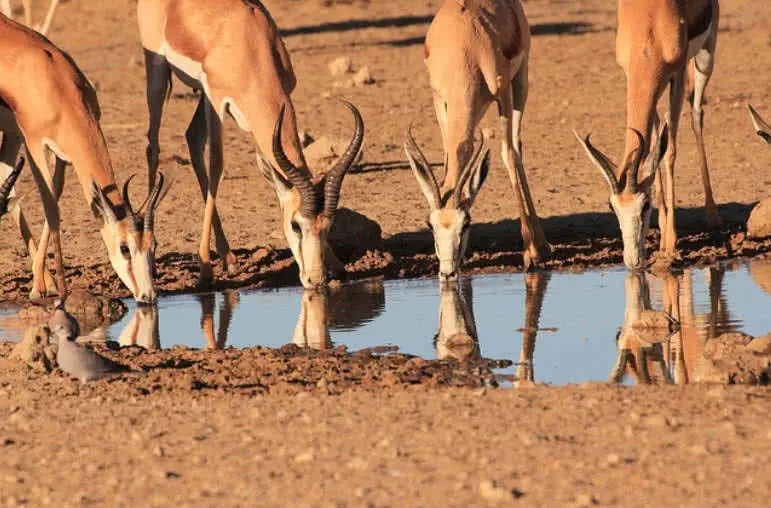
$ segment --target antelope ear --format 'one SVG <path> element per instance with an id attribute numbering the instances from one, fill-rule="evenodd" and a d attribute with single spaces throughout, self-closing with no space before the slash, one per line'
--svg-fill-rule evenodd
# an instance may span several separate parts
<path id="1" fill-rule="evenodd" d="M 405 143 L 404 148 L 408 161 L 418 183 L 428 203 L 431 210 L 435 210 L 441 208 L 439 196 L 439 191 L 435 176 L 430 168 L 419 162 L 420 158 L 416 160 L 410 151 L 407 143 Z"/>
<path id="2" fill-rule="evenodd" d="M 653 185 L 655 178 L 655 170 L 659 167 L 668 148 L 669 135 L 668 130 L 668 123 L 665 122 L 661 130 L 658 135 L 657 143 L 655 152 L 650 155 L 650 160 L 649 173 L 643 181 L 639 185 L 643 188 L 648 188 Z"/>
<path id="3" fill-rule="evenodd" d="M 274 190 L 279 200 L 282 201 L 290 195 L 293 187 L 289 181 L 278 171 L 275 168 L 270 161 L 261 154 L 258 154 L 258 164 L 264 179 L 269 183 Z"/>
<path id="4" fill-rule="evenodd" d="M 600 171 L 607 182 L 613 194 L 617 194 L 620 190 L 618 181 L 615 176 L 614 169 L 616 166 L 606 155 L 592 145 L 590 139 L 590 135 L 587 135 L 585 139 L 580 137 L 575 130 L 573 132 L 576 138 L 584 149 L 587 155 L 595 167 Z"/>
<path id="5" fill-rule="evenodd" d="M 481 160 L 473 171 L 469 179 L 466 197 L 469 207 L 473 205 L 474 201 L 480 190 L 486 180 L 489 171 L 490 157 L 490 151 L 488 148 Z"/>

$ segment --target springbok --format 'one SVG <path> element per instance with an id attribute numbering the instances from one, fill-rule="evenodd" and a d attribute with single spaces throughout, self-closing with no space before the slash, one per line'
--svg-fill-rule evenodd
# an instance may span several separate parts
<path id="1" fill-rule="evenodd" d="M 50 28 L 54 15 L 59 3 L 59 0 L 51 0 L 45 17 L 42 25 L 35 29 L 42 34 L 47 36 L 47 33 Z M 32 0 L 22 0 L 25 24 L 32 29 Z M 13 11 L 10 0 L 0 0 L 0 11 L 9 18 L 13 19 Z"/>
<path id="2" fill-rule="evenodd" d="M 20 174 L 25 162 L 24 158 L 21 158 L 17 164 L 7 177 L 0 187 L 0 217 L 6 214 L 9 208 L 13 208 L 15 199 L 12 196 L 13 187 Z"/>
<path id="3" fill-rule="evenodd" d="M 472 283 L 471 279 L 463 279 L 453 283 L 443 283 L 440 287 L 439 325 L 433 341 L 439 359 L 453 359 L 463 362 L 481 359 L 481 351 L 474 317 Z"/>
<path id="4" fill-rule="evenodd" d="M 611 190 L 610 205 L 618 219 L 624 244 L 624 262 L 631 269 L 642 269 L 646 258 L 645 237 L 650 219 L 652 186 L 658 173 L 659 198 L 663 197 L 659 210 L 659 225 L 661 230 L 660 251 L 666 256 L 674 255 L 677 241 L 675 223 L 674 168 L 676 155 L 678 127 L 685 94 L 688 62 L 693 59 L 692 67 L 694 90 L 690 95 L 692 126 L 699 151 L 708 225 L 711 229 L 720 227 L 721 220 L 713 197 L 703 139 L 703 104 L 704 92 L 713 70 L 718 30 L 719 10 L 718 0 L 693 0 L 688 2 L 669 0 L 619 0 L 616 57 L 626 76 L 626 124 L 625 149 L 621 163 L 617 165 L 590 143 L 589 138 L 583 139 L 576 135 L 594 165 L 602 172 Z M 653 172 L 638 179 L 639 167 L 650 151 L 652 130 L 658 129 L 659 119 L 655 107 L 669 84 L 668 134 L 665 127 L 660 135 L 659 149 L 651 164 Z M 667 180 L 662 180 L 659 157 L 663 157 Z"/>
<path id="5" fill-rule="evenodd" d="M 128 179 L 123 187 L 123 195 L 119 192 L 104 137 L 99 125 L 100 110 L 95 90 L 68 54 L 59 49 L 38 33 L 0 15 L 0 50 L 5 57 L 0 60 L 0 75 L 5 77 L 0 88 L 0 129 L 3 133 L 3 144 L 0 150 L 0 165 L 10 166 L 16 159 L 22 140 L 26 143 L 31 169 L 43 203 L 45 220 L 39 245 L 33 256 L 33 280 L 31 298 L 67 293 L 61 248 L 59 200 L 64 182 L 64 170 L 67 163 L 72 165 L 94 214 L 102 219 L 101 234 L 114 269 L 139 302 L 149 303 L 157 299 L 153 281 L 153 261 L 156 244 L 153 229 L 153 219 L 156 208 L 168 189 L 162 177 L 151 191 L 143 217 L 134 212 L 128 199 Z M 46 285 L 45 262 L 49 239 L 54 245 L 58 288 Z M 53 172 L 46 158 L 52 152 L 56 160 Z"/>
<path id="6" fill-rule="evenodd" d="M 469 220 L 468 209 L 484 179 L 484 174 L 472 164 L 474 149 L 474 132 L 490 105 L 495 102 L 498 108 L 503 161 L 515 191 L 525 249 L 525 266 L 540 263 L 550 251 L 532 200 L 522 160 L 521 123 L 528 91 L 528 63 L 530 44 L 530 28 L 519 0 L 445 0 L 428 30 L 425 45 L 425 62 L 428 69 L 436 114 L 441 130 L 445 156 L 443 181 L 440 186 L 410 134 L 405 148 L 411 166 L 431 209 L 429 224 L 432 230 L 440 263 L 440 277 L 451 280 L 457 273 L 466 243 Z M 478 186 L 466 190 L 463 181 L 476 182 Z M 470 179 L 469 172 L 477 177 Z"/>
<path id="7" fill-rule="evenodd" d="M 756 132 L 767 144 L 771 145 L 771 126 L 763 120 L 756 110 L 750 105 L 748 105 L 749 110 L 751 119 Z"/>
<path id="8" fill-rule="evenodd" d="M 154 182 L 159 162 L 159 132 L 164 105 L 170 94 L 172 72 L 188 86 L 203 92 L 186 134 L 192 164 L 205 200 L 205 208 L 199 252 L 201 285 L 209 284 L 213 276 L 209 248 L 211 230 L 213 226 L 218 254 L 228 272 L 235 272 L 235 258 L 230 248 L 217 212 L 215 201 L 223 169 L 223 138 L 222 123 L 226 113 L 233 117 L 240 129 L 252 133 L 257 144 L 258 164 L 275 191 L 279 200 L 282 227 L 299 269 L 301 282 L 306 289 L 324 285 L 327 280 L 327 269 L 342 272 L 343 268 L 328 245 L 327 238 L 338 205 L 343 179 L 358 153 L 363 140 L 364 127 L 361 115 L 353 105 L 345 103 L 354 115 L 355 127 L 350 145 L 337 162 L 324 175 L 314 178 L 307 166 L 299 139 L 294 109 L 290 96 L 296 85 L 296 79 L 288 53 L 279 35 L 275 22 L 262 4 L 255 0 L 223 0 L 216 2 L 201 0 L 138 0 L 138 19 L 141 41 L 145 55 L 149 117 L 147 157 L 149 183 Z M 208 173 L 204 160 L 204 151 L 207 140 L 209 144 Z M 269 156 L 263 155 L 263 151 L 271 148 Z"/>

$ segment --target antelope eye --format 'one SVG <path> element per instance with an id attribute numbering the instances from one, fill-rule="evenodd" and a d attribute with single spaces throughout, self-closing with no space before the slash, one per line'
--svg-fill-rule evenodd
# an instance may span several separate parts
<path id="1" fill-rule="evenodd" d="M 294 233 L 298 234 L 298 235 L 302 233 L 302 230 L 298 222 L 294 221 L 291 221 L 291 227 Z"/>
<path id="2" fill-rule="evenodd" d="M 123 243 L 121 244 L 120 245 L 120 251 L 121 255 L 127 258 L 130 256 L 130 250 L 127 244 Z"/>

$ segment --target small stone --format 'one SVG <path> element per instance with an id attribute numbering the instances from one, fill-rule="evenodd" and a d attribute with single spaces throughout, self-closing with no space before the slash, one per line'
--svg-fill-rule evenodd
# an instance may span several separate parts
<path id="1" fill-rule="evenodd" d="M 598 504 L 596 499 L 590 494 L 585 493 L 581 493 L 576 496 L 575 502 L 576 506 L 583 507 L 591 506 L 595 504 Z"/>
<path id="2" fill-rule="evenodd" d="M 347 463 L 347 468 L 359 471 L 364 471 L 368 469 L 369 465 L 367 461 L 359 457 L 355 457 Z"/>
<path id="3" fill-rule="evenodd" d="M 296 456 L 295 458 L 295 462 L 300 464 L 313 462 L 315 458 L 314 454 L 312 450 L 310 450 Z"/>
<path id="4" fill-rule="evenodd" d="M 352 79 L 354 86 L 362 86 L 376 83 L 370 72 L 369 68 L 365 66 L 358 70 L 354 75 Z"/>
<path id="5" fill-rule="evenodd" d="M 621 460 L 621 458 L 618 454 L 614 453 L 610 453 L 606 458 L 606 463 L 610 466 L 618 465 Z"/>
<path id="6" fill-rule="evenodd" d="M 165 452 L 164 448 L 160 446 L 156 446 L 153 450 L 153 454 L 158 457 L 163 457 L 165 456 Z"/>
<path id="7" fill-rule="evenodd" d="M 668 426 L 667 418 L 665 416 L 658 414 L 652 415 L 645 418 L 644 422 L 647 427 L 656 429 L 660 429 L 667 428 Z"/>
<path id="8" fill-rule="evenodd" d="M 498 486 L 496 482 L 492 480 L 486 480 L 479 483 L 479 494 L 485 499 L 489 501 L 499 502 L 509 500 L 513 498 L 512 492 L 508 491 L 502 487 Z"/>
<path id="9" fill-rule="evenodd" d="M 348 73 L 352 72 L 352 58 L 345 56 L 341 56 L 330 62 L 328 66 L 330 73 L 334 76 L 341 76 Z"/>

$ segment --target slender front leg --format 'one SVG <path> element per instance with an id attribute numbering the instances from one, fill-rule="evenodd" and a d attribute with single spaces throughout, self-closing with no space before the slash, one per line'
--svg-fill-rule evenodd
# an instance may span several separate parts
<path id="1" fill-rule="evenodd" d="M 703 49 L 694 57 L 694 91 L 691 104 L 692 122 L 692 127 L 696 140 L 700 160 L 702 180 L 705 192 L 705 205 L 708 227 L 712 229 L 718 229 L 722 227 L 722 221 L 715 203 L 712 190 L 703 135 L 703 124 L 704 112 L 702 108 L 704 92 L 712 73 L 714 66 L 714 55 L 717 27 Z"/>
<path id="2" fill-rule="evenodd" d="M 665 200 L 667 211 L 667 221 L 665 226 L 661 226 L 662 230 L 660 249 L 665 255 L 670 256 L 675 254 L 677 240 L 675 218 L 675 192 L 674 171 L 677 148 L 677 135 L 680 115 L 682 110 L 685 88 L 684 78 L 685 74 L 685 68 L 673 77 L 670 84 L 669 123 L 669 142 L 664 161 L 666 175 L 665 190 Z"/>
<path id="3" fill-rule="evenodd" d="M 32 28 L 32 0 L 22 0 L 22 2 L 24 13 L 24 17 L 26 26 Z"/>
<path id="4" fill-rule="evenodd" d="M 551 249 L 545 237 L 533 203 L 522 161 L 521 142 L 521 123 L 527 96 L 527 67 L 524 63 L 518 74 L 513 81 L 510 93 L 503 92 L 498 104 L 499 108 L 499 117 L 502 140 L 502 156 L 513 187 L 520 215 L 521 228 L 525 249 L 524 255 L 526 267 L 539 264 L 550 254 Z"/>
<path id="5" fill-rule="evenodd" d="M 204 158 L 207 135 L 206 107 L 209 101 L 202 95 L 195 113 L 186 132 L 186 138 L 191 158 L 191 163 L 194 169 L 202 195 L 205 201 L 209 190 L 209 179 Z M 231 275 L 237 274 L 236 260 L 229 245 L 215 205 L 212 223 L 215 235 L 215 240 L 217 252 L 224 265 L 225 270 Z"/>
<path id="6" fill-rule="evenodd" d="M 34 300 L 47 296 L 52 296 L 56 294 L 53 289 L 46 287 L 44 275 L 45 269 L 45 260 L 48 248 L 49 238 L 54 235 L 54 245 L 57 250 L 57 266 L 61 258 L 61 245 L 58 237 L 59 233 L 60 217 L 58 207 L 57 185 L 63 182 L 63 173 L 52 175 L 47 165 L 46 154 L 46 149 L 41 140 L 32 140 L 27 142 L 30 158 L 30 165 L 44 208 L 45 219 L 38 249 L 33 259 L 32 269 L 33 273 L 33 285 L 30 298 Z M 66 291 L 62 272 L 58 276 L 60 284 L 59 291 Z M 60 173 L 60 166 L 57 160 L 56 171 Z"/>
<path id="7" fill-rule="evenodd" d="M 15 165 L 19 150 L 23 142 L 21 135 L 16 133 L 17 129 L 3 131 L 3 140 L 0 149 L 0 179 L 5 179 Z M 31 230 L 22 210 L 21 205 L 17 204 L 10 212 L 18 228 L 31 260 L 35 258 L 37 251 L 37 245 L 33 237 Z M 46 293 L 55 291 L 55 282 L 48 270 L 44 270 L 43 275 L 46 289 Z M 11 196 L 16 196 L 15 189 L 11 189 Z"/>
<path id="8" fill-rule="evenodd" d="M 148 170 L 148 192 L 153 188 L 159 165 L 159 157 L 160 153 L 159 136 L 163 112 L 171 84 L 171 69 L 165 57 L 144 49 L 146 77 L 146 95 L 149 114 L 149 125 L 147 135 L 148 143 L 146 151 Z"/>
<path id="9" fill-rule="evenodd" d="M 216 295 L 213 293 L 208 293 L 197 296 L 201 309 L 200 326 L 206 340 L 206 349 L 217 349 L 215 336 L 214 333 L 214 320 L 213 315 L 216 304 Z"/>
<path id="10" fill-rule="evenodd" d="M 201 269 L 201 277 L 200 284 L 205 285 L 211 283 L 213 276 L 209 248 L 213 217 L 216 210 L 216 197 L 223 170 L 223 144 L 222 121 L 208 100 L 204 109 L 209 139 L 208 192 L 206 196 L 201 240 L 199 250 Z"/>
<path id="11" fill-rule="evenodd" d="M 43 35 L 47 35 L 49 30 L 55 13 L 59 3 L 59 0 L 51 0 L 48 10 L 44 19 L 44 21 L 39 30 Z"/>

